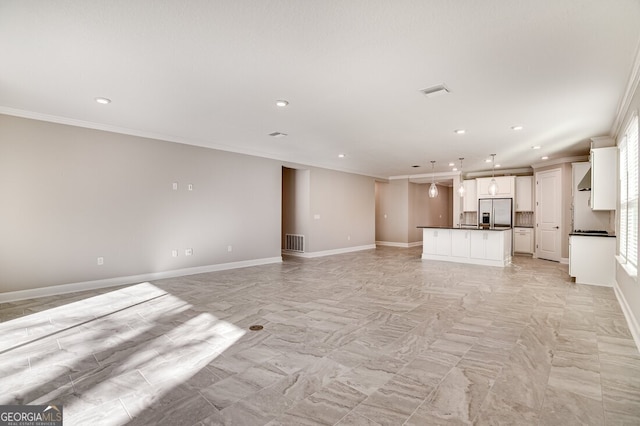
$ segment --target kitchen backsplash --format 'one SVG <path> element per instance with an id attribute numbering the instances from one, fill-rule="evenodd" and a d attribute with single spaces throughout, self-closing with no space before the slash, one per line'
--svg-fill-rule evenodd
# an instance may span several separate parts
<path id="1" fill-rule="evenodd" d="M 516 212 L 515 215 L 515 226 L 530 227 L 534 226 L 534 212 Z"/>
<path id="2" fill-rule="evenodd" d="M 477 224 L 477 212 L 465 212 L 461 213 L 461 218 L 460 223 L 463 224 L 470 225 Z"/>

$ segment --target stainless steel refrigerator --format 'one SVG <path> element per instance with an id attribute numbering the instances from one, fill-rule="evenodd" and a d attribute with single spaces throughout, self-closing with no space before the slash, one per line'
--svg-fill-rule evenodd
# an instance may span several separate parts
<path id="1" fill-rule="evenodd" d="M 478 224 L 480 228 L 508 228 L 512 227 L 512 208 L 513 202 L 512 198 L 493 198 L 489 199 L 479 199 L 478 218 Z"/>

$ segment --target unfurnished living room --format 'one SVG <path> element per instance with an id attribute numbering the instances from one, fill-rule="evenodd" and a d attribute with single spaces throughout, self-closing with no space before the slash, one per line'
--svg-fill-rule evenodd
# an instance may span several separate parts
<path id="1" fill-rule="evenodd" d="M 1 0 L 0 5 L 0 399 L 0 424 L 131 425 L 635 425 L 640 424 L 640 287 L 638 280 L 640 4 L 637 0 L 328 1 L 65 1 Z"/>

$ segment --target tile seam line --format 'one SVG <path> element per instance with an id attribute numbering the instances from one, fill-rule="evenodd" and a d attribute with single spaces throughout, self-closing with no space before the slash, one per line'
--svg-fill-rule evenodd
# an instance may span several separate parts
<path id="1" fill-rule="evenodd" d="M 160 295 L 159 295 L 119 309 L 81 322 L 45 335 L 8 348 L 0 351 L 0 355 L 2 355 L 9 352 L 26 346 L 32 343 L 40 341 L 45 339 L 59 334 L 66 331 L 74 329 L 81 326 L 129 309 L 157 299 L 166 296 L 170 293 L 165 293 Z"/>

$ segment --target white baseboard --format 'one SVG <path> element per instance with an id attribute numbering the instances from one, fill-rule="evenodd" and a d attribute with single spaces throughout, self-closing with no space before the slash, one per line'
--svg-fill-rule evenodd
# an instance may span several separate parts
<path id="1" fill-rule="evenodd" d="M 616 281 L 614 280 L 613 288 L 619 303 L 626 319 L 629 328 L 637 348 L 640 352 L 640 326 L 637 318 L 635 317 L 624 296 L 624 293 L 620 289 Z"/>
<path id="2" fill-rule="evenodd" d="M 350 247 L 338 249 L 329 250 L 314 252 L 303 252 L 305 253 L 283 251 L 283 254 L 299 257 L 306 258 L 313 258 L 353 252 L 365 250 L 376 249 L 376 244 L 370 244 L 372 245 L 367 245 Z"/>
<path id="3" fill-rule="evenodd" d="M 409 248 L 413 247 L 422 246 L 423 242 L 422 241 L 409 243 L 394 242 L 380 241 L 376 241 L 376 245 L 379 246 L 387 246 L 394 247 Z"/>
<path id="4" fill-rule="evenodd" d="M 0 293 L 0 303 L 4 303 L 16 301 L 83 291 L 116 286 L 134 284 L 149 281 L 197 274 L 217 271 L 241 268 L 282 262 L 282 257 L 273 257 L 218 264 L 187 268 L 175 270 L 120 277 L 44 287 L 32 289 Z"/>
<path id="5" fill-rule="evenodd" d="M 560 259 L 559 263 L 562 264 L 569 264 L 569 258 L 560 258 Z"/>

